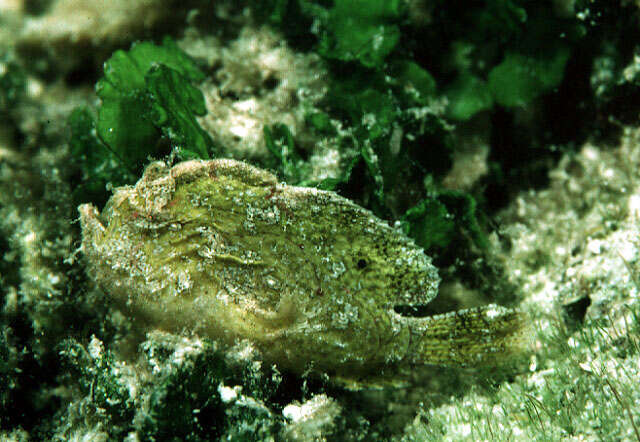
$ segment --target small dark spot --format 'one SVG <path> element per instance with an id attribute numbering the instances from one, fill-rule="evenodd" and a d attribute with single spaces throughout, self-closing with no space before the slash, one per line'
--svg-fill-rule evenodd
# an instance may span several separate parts
<path id="1" fill-rule="evenodd" d="M 292 90 L 290 94 L 289 95 L 289 105 L 293 107 L 293 106 L 297 106 L 299 104 L 300 100 L 296 90 Z"/>
<path id="2" fill-rule="evenodd" d="M 567 303 L 562 306 L 565 320 L 569 326 L 574 326 L 576 327 L 583 322 L 586 315 L 588 309 L 591 304 L 591 299 L 587 294 L 571 302 Z"/>
<path id="3" fill-rule="evenodd" d="M 366 260 L 362 259 L 360 259 L 359 261 L 358 259 L 357 265 L 358 269 L 362 270 L 363 269 L 367 267 L 367 263 Z"/>
<path id="4" fill-rule="evenodd" d="M 236 101 L 240 100 L 240 96 L 234 91 L 230 90 L 220 91 L 220 96 L 231 101 Z"/>
<path id="5" fill-rule="evenodd" d="M 98 75 L 97 71 L 94 64 L 90 59 L 83 59 L 81 63 L 74 69 L 67 74 L 65 76 L 64 80 L 67 86 L 78 86 L 90 84 L 95 83 L 97 79 Z"/>
<path id="6" fill-rule="evenodd" d="M 37 16 L 43 15 L 52 2 L 49 0 L 26 0 L 23 7 L 27 14 Z"/>
<path id="7" fill-rule="evenodd" d="M 405 317 L 424 317 L 428 316 L 430 312 L 429 312 L 427 307 L 423 305 L 394 305 L 394 311 L 398 314 Z"/>
<path id="8" fill-rule="evenodd" d="M 280 80 L 272 76 L 268 76 L 263 82 L 263 87 L 267 90 L 274 90 L 280 84 Z"/>

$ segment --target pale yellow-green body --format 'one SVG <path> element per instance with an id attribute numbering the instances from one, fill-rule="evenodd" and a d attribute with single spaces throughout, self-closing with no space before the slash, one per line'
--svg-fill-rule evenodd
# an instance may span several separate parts
<path id="1" fill-rule="evenodd" d="M 234 160 L 188 161 L 170 168 L 159 162 L 151 164 L 135 187 L 118 188 L 101 214 L 91 205 L 80 206 L 84 250 L 90 275 L 121 307 L 149 326 L 179 332 L 199 333 L 229 346 L 244 338 L 250 340 L 260 351 L 266 361 L 298 373 L 311 369 L 348 378 L 358 377 L 400 364 L 455 364 L 494 363 L 513 351 L 522 326 L 520 314 L 495 306 L 427 318 L 405 318 L 394 312 L 393 306 L 427 304 L 436 294 L 439 281 L 436 269 L 420 247 L 368 211 L 334 193 L 280 184 L 270 173 Z"/>

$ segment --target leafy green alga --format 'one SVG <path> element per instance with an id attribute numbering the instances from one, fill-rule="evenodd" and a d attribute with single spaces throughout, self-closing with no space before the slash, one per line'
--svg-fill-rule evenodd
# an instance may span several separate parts
<path id="1" fill-rule="evenodd" d="M 569 56 L 569 51 L 565 48 L 558 48 L 555 53 L 550 56 L 539 57 L 527 56 L 517 53 L 507 53 L 503 61 L 492 69 L 488 77 L 488 87 L 497 104 L 507 107 L 523 106 L 531 102 L 540 95 L 550 91 L 562 81 L 564 73 L 564 69 Z"/>
<path id="2" fill-rule="evenodd" d="M 405 94 L 405 99 L 408 103 L 412 103 L 424 105 L 428 104 L 428 100 L 435 97 L 437 88 L 436 81 L 430 73 L 418 64 L 410 60 L 397 60 L 390 65 L 391 81 L 398 89 L 398 93 Z"/>
<path id="3" fill-rule="evenodd" d="M 323 190 L 335 190 L 341 185 L 349 181 L 352 170 L 361 159 L 359 155 L 348 161 L 342 169 L 340 176 L 327 178 L 320 181 L 310 180 L 306 178 L 309 174 L 310 166 L 302 157 L 301 153 L 288 126 L 279 123 L 268 126 L 263 129 L 266 148 L 272 153 L 275 162 L 272 166 L 286 183 L 294 185 L 316 187 Z M 325 113 L 317 113 L 307 116 L 308 123 L 317 130 L 331 133 L 334 129 Z"/>
<path id="4" fill-rule="evenodd" d="M 356 62 L 368 68 L 381 68 L 388 56 L 396 49 L 401 37 L 400 25 L 406 13 L 406 2 L 402 0 L 336 0 L 332 2 L 308 0 L 268 0 L 255 2 L 257 18 L 279 27 L 295 47 L 310 47 L 315 45 L 315 50 L 323 57 L 341 62 Z"/>
<path id="5" fill-rule="evenodd" d="M 74 202 L 78 203 L 92 201 L 99 205 L 105 204 L 108 197 L 107 188 L 108 184 L 119 185 L 134 182 L 137 178 L 134 172 L 128 168 L 122 166 L 124 160 L 120 158 L 97 137 L 94 118 L 88 108 L 75 108 L 67 120 L 71 131 L 70 151 L 80 170 L 79 182 L 74 189 Z"/>
<path id="6" fill-rule="evenodd" d="M 357 61 L 368 67 L 373 67 L 381 65 L 385 58 L 394 50 L 400 39 L 400 30 L 398 25 L 403 13 L 404 2 L 400 0 L 335 0 L 333 7 L 328 10 L 326 14 L 319 15 L 321 25 L 320 38 L 318 52 L 325 57 L 342 61 Z"/>
<path id="7" fill-rule="evenodd" d="M 152 66 L 145 78 L 152 97 L 152 122 L 155 127 L 160 127 L 163 133 L 171 142 L 181 158 L 208 158 L 214 149 L 213 141 L 207 132 L 200 127 L 195 117 L 205 115 L 207 111 L 202 93 L 196 88 L 186 81 L 179 72 L 161 64 Z"/>
<path id="8" fill-rule="evenodd" d="M 299 154 L 296 147 L 293 136 L 289 128 L 284 124 L 276 124 L 269 126 L 265 125 L 263 130 L 266 147 L 272 154 L 278 162 L 276 168 L 286 183 L 295 184 L 301 184 L 305 172 L 308 166 L 302 159 Z"/>
<path id="9" fill-rule="evenodd" d="M 136 166 L 145 162 L 148 155 L 155 153 L 153 149 L 163 132 L 171 142 L 181 145 L 183 152 L 194 149 L 186 155 L 208 158 L 214 142 L 204 135 L 194 116 L 206 113 L 203 95 L 189 83 L 204 80 L 204 74 L 190 57 L 180 50 L 171 38 L 165 38 L 161 47 L 150 42 L 135 43 L 129 51 L 116 51 L 105 64 L 105 76 L 96 84 L 96 92 L 103 102 L 98 113 L 97 134 L 110 148 Z M 195 146 L 183 146 L 184 140 L 198 140 Z"/>
<path id="10" fill-rule="evenodd" d="M 441 251 L 457 238 L 470 238 L 476 246 L 483 248 L 488 246 L 487 238 L 479 223 L 475 199 L 466 193 L 448 190 L 440 192 L 436 195 L 425 198 L 406 212 L 402 219 L 402 223 L 406 234 L 415 239 L 417 243 L 426 250 L 432 252 Z"/>
<path id="11" fill-rule="evenodd" d="M 404 229 L 406 234 L 415 239 L 417 243 L 428 251 L 433 247 L 446 247 L 452 239 L 455 234 L 455 225 L 453 217 L 444 205 L 435 198 L 423 199 L 419 204 L 409 209 L 404 216 Z"/>
<path id="12" fill-rule="evenodd" d="M 335 135 L 336 131 L 335 127 L 331 124 L 331 119 L 327 113 L 323 112 L 313 112 L 305 115 L 305 122 L 317 133 L 327 135 Z"/>
<path id="13" fill-rule="evenodd" d="M 485 81 L 469 73 L 464 73 L 458 77 L 454 83 L 450 86 L 448 95 L 449 105 L 447 111 L 447 115 L 454 120 L 467 120 L 479 112 L 486 110 L 491 109 L 494 103 L 493 97 Z"/>
<path id="14" fill-rule="evenodd" d="M 196 117 L 207 113 L 203 95 L 192 83 L 204 80 L 204 74 L 190 57 L 179 49 L 171 38 L 165 38 L 162 45 L 145 42 L 134 44 L 129 51 L 117 50 L 105 64 L 104 77 L 96 84 L 96 93 L 102 100 L 95 122 L 88 110 L 76 110 L 69 118 L 72 135 L 70 142 L 72 153 L 79 164 L 83 174 L 80 186 L 76 190 L 82 201 L 102 202 L 106 199 L 105 186 L 109 184 L 116 186 L 131 183 L 135 180 L 150 157 L 166 155 L 172 148 L 180 159 L 197 158 L 209 158 L 217 151 L 211 136 L 199 126 Z"/>
<path id="15" fill-rule="evenodd" d="M 389 72 L 374 72 L 364 69 L 356 69 L 348 75 L 337 75 L 324 104 L 333 116 L 346 122 L 347 127 L 351 127 L 351 139 L 342 138 L 343 143 L 351 143 L 357 151 L 364 167 L 364 176 L 359 177 L 362 196 L 358 199 L 381 217 L 388 217 L 393 213 L 403 213 L 407 208 L 396 207 L 397 203 L 389 195 L 400 189 L 409 176 L 414 176 L 419 183 L 423 175 L 440 174 L 447 169 L 450 162 L 449 128 L 436 109 L 429 106 L 435 97 L 436 89 L 433 77 L 424 69 L 410 60 L 397 60 L 389 64 Z"/>
<path id="16" fill-rule="evenodd" d="M 489 72 L 487 82 L 468 72 L 463 72 L 449 88 L 448 96 L 449 104 L 447 115 L 456 120 L 467 120 L 479 112 L 490 109 L 496 104 L 506 107 L 523 107 L 529 104 L 540 95 L 547 93 L 560 84 L 563 78 L 565 66 L 569 56 L 567 48 L 559 48 L 554 54 L 542 56 L 530 56 L 515 52 L 508 52 L 501 63 L 497 65 Z"/>

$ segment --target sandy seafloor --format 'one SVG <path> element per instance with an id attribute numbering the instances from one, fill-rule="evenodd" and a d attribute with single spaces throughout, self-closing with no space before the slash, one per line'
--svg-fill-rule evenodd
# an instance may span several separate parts
<path id="1" fill-rule="evenodd" d="M 0 0 L 0 39 L 4 49 L 16 46 L 31 57 L 26 100 L 12 111 L 11 121 L 0 121 L 0 251 L 2 255 L 0 345 L 0 441 L 40 440 L 46 435 L 54 440 L 92 441 L 111 440 L 115 435 L 129 441 L 148 440 L 145 420 L 154 403 L 154 385 L 185 377 L 195 383 L 207 376 L 197 371 L 204 353 L 213 348 L 197 336 L 182 336 L 153 331 L 141 340 L 139 357 L 133 359 L 123 343 L 133 326 L 84 275 L 83 256 L 78 251 L 80 234 L 71 194 L 66 118 L 75 106 L 96 103 L 92 82 L 77 84 L 56 80 L 56 72 L 71 72 L 83 64 L 99 66 L 113 51 L 149 34 L 187 28 L 177 42 L 189 54 L 217 68 L 217 77 L 201 85 L 210 112 L 199 121 L 206 130 L 216 134 L 237 158 L 254 159 L 268 154 L 262 144 L 262 124 L 283 121 L 309 146 L 313 177 L 330 176 L 340 160 L 340 151 L 328 141 L 304 133 L 303 111 L 285 98 L 302 87 L 312 104 L 325 94 L 324 64 L 312 54 L 295 53 L 275 30 L 253 26 L 245 14 L 221 1 L 214 11 L 238 29 L 235 38 L 226 40 L 188 28 L 189 12 L 169 13 L 174 5 L 160 0 L 114 0 L 108 9 L 98 0 L 59 0 L 50 3 L 41 15 L 27 15 L 23 0 Z M 589 143 L 561 155 L 549 170 L 547 186 L 522 191 L 495 215 L 496 230 L 488 237 L 508 280 L 518 288 L 520 308 L 530 316 L 531 353 L 524 364 L 505 372 L 434 368 L 416 369 L 409 387 L 381 390 L 346 391 L 338 387 L 316 387 L 300 379 L 286 380 L 291 392 L 277 403 L 268 403 L 237 386 L 221 383 L 213 389 L 227 419 L 246 430 L 229 429 L 228 440 L 239 440 L 251 433 L 258 440 L 576 440 L 637 440 L 640 436 L 640 307 L 638 299 L 640 288 L 640 130 L 627 124 L 616 141 L 605 145 Z M 455 173 L 472 181 L 487 172 L 486 145 L 481 145 L 454 165 Z M 259 358 L 245 348 L 234 348 L 226 357 L 230 365 L 263 381 Z M 59 352 L 73 349 L 83 354 L 72 359 L 86 368 L 61 365 Z M 287 80 L 264 92 L 260 86 L 268 76 Z M 254 99 L 235 104 L 233 92 L 250 90 Z M 86 321 L 82 330 L 67 328 L 71 315 Z M 113 415 L 122 400 L 132 415 Z M 94 391 L 108 377 L 114 390 Z M 71 336 L 82 345 L 64 347 Z M 173 419 L 170 412 L 153 419 Z M 156 440 L 172 434 L 166 429 Z M 177 423 L 154 423 L 160 427 Z"/>

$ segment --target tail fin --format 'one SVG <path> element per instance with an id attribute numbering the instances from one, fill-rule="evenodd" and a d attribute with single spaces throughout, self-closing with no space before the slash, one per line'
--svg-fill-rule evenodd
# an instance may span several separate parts
<path id="1" fill-rule="evenodd" d="M 500 365 L 510 361 L 515 356 L 523 354 L 527 346 L 527 316 L 522 312 L 495 305 L 457 311 L 425 318 L 416 318 L 407 320 L 411 336 L 408 358 L 413 363 L 424 363 L 438 365 L 476 366 Z"/>

